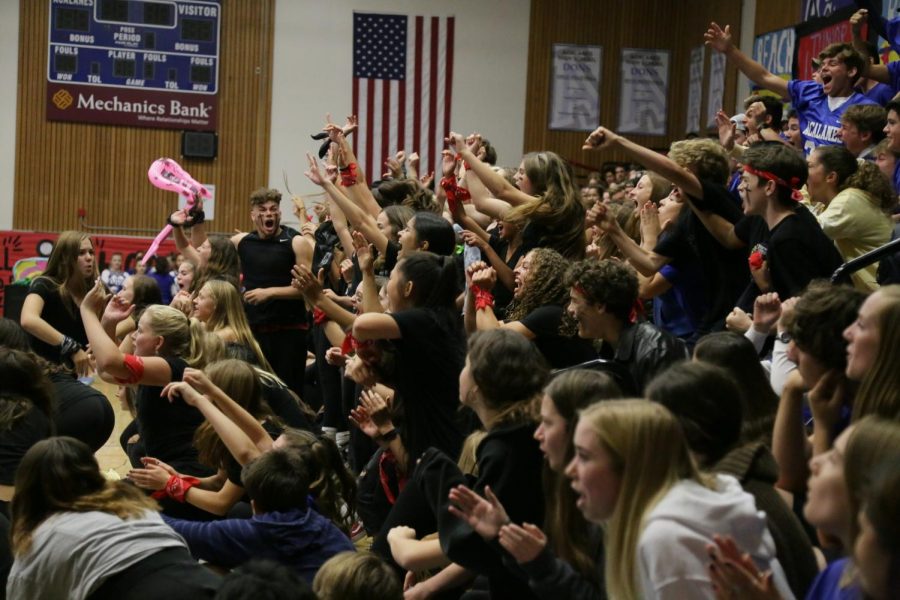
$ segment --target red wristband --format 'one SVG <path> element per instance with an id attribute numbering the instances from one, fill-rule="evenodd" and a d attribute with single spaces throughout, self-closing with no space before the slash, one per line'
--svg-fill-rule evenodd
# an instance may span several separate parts
<path id="1" fill-rule="evenodd" d="M 165 493 L 171 498 L 179 502 L 184 503 L 186 494 L 189 489 L 199 484 L 199 479 L 189 476 L 184 476 L 172 475 L 167 482 L 165 488 Z"/>
<path id="2" fill-rule="evenodd" d="M 349 163 L 348 165 L 340 169 L 341 178 L 341 182 L 344 187 L 349 187 L 357 183 L 357 163 Z"/>
<path id="3" fill-rule="evenodd" d="M 471 195 L 468 189 L 462 186 L 458 186 L 456 192 L 456 199 L 460 202 L 465 202 L 471 200 Z"/>
<path id="4" fill-rule="evenodd" d="M 473 288 L 475 299 L 475 307 L 476 311 L 494 307 L 494 297 L 491 292 L 478 286 L 473 286 Z"/>
<path id="5" fill-rule="evenodd" d="M 320 325 L 328 321 L 328 317 L 326 313 L 318 307 L 314 307 L 313 312 L 313 320 L 315 325 Z"/>

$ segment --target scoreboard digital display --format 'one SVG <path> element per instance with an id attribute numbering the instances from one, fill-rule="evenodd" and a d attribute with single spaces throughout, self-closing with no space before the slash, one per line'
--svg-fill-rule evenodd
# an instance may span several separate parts
<path id="1" fill-rule="evenodd" d="M 75 120 L 91 120 L 70 118 L 81 109 L 105 113 L 92 122 L 110 122 L 109 113 L 130 113 L 121 124 L 156 127 L 191 128 L 214 129 L 218 79 L 221 2 L 213 0 L 50 0 L 48 71 L 48 117 L 52 119 Z M 137 117 L 136 100 L 149 103 L 143 117 Z M 107 100 L 114 99 L 112 109 L 107 108 Z M 98 101 L 103 107 L 96 111 Z"/>

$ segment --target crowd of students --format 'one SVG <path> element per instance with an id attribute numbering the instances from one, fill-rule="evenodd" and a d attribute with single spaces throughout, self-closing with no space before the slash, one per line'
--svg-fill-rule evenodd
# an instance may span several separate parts
<path id="1" fill-rule="evenodd" d="M 251 232 L 206 236 L 202 205 L 169 216 L 182 260 L 171 288 L 139 273 L 124 277 L 119 255 L 100 276 L 90 235 L 63 231 L 42 275 L 33 281 L 19 323 L 0 320 L 0 523 L 5 531 L 0 558 L 10 598 L 458 598 L 896 598 L 900 587 L 900 272 L 894 256 L 855 272 L 847 285 L 828 282 L 837 267 L 896 238 L 900 140 L 900 82 L 850 44 L 831 44 L 818 57 L 815 81 L 782 81 L 733 47 L 729 28 L 711 24 L 705 39 L 752 80 L 793 105 L 789 114 L 770 96 L 751 96 L 741 118 L 720 114 L 718 139 L 685 139 L 659 154 L 601 126 L 586 138 L 583 150 L 612 149 L 628 158 L 579 183 L 569 162 L 551 151 L 528 153 L 516 168 L 496 167 L 497 151 L 479 134 L 450 134 L 436 174 L 420 173 L 418 157 L 399 154 L 382 175 L 362 173 L 349 141 L 358 123 L 325 123 L 330 146 L 322 164 L 309 154 L 307 176 L 325 198 L 310 211 L 294 196 L 300 231 L 282 224 L 279 191 L 261 188 L 250 195 Z M 132 465 L 124 481 L 104 478 L 93 455 L 112 433 L 113 411 L 103 395 L 75 379 L 93 374 L 119 386 L 122 405 L 134 418 L 119 439 Z M 170 277 L 160 260 L 152 277 Z M 854 32 L 867 16 L 862 10 L 853 19 Z"/>

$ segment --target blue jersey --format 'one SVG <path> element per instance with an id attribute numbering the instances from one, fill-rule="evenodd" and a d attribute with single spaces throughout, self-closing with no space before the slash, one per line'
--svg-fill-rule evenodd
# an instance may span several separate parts
<path id="1" fill-rule="evenodd" d="M 828 97 L 824 92 L 822 85 L 813 81 L 799 80 L 790 80 L 788 84 L 789 95 L 793 107 L 798 114 L 803 141 L 804 154 L 808 157 L 812 150 L 821 145 L 841 145 L 841 141 L 837 134 L 841 127 L 840 118 L 846 109 L 855 104 L 877 104 L 858 92 L 854 92 L 849 98 L 833 111 L 829 108 Z"/>
<path id="2" fill-rule="evenodd" d="M 871 90 L 860 92 L 868 98 L 882 106 L 885 106 L 896 94 L 896 90 L 893 86 L 882 83 L 878 83 Z"/>

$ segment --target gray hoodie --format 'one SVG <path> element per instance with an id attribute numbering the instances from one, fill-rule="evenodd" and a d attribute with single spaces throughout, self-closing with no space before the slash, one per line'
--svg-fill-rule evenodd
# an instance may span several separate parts
<path id="1" fill-rule="evenodd" d="M 83 513 L 71 512 L 58 513 L 48 518 L 35 529 L 30 550 L 15 559 L 7 583 L 7 599 L 12 600 L 31 600 L 37 598 L 68 598 L 75 600 L 86 598 L 107 579 L 146 558 L 167 548 L 187 548 L 184 540 L 162 521 L 158 513 L 147 511 L 142 518 L 124 520 L 110 513 L 96 511 Z"/>
<path id="2" fill-rule="evenodd" d="M 716 534 L 732 536 L 741 550 L 750 554 L 760 569 L 773 571 L 775 584 L 784 599 L 794 599 L 781 567 L 776 558 L 774 541 L 767 529 L 765 514 L 757 510 L 753 496 L 743 491 L 736 478 L 724 475 L 716 475 L 714 481 L 716 489 L 710 489 L 690 480 L 684 480 L 676 484 L 648 514 L 638 545 L 639 582 L 644 599 L 711 600 L 715 598 L 708 571 L 710 560 L 705 546 L 713 543 L 712 536 Z"/>

